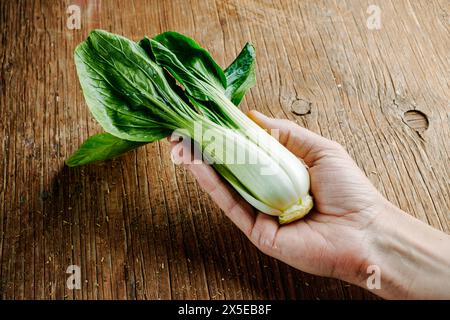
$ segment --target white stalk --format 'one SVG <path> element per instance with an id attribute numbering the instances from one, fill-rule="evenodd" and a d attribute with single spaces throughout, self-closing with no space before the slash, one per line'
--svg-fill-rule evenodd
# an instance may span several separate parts
<path id="1" fill-rule="evenodd" d="M 274 138 L 258 126 L 250 127 L 253 122 L 248 119 L 247 128 L 248 137 L 234 130 L 208 123 L 208 130 L 212 130 L 217 145 L 213 148 L 207 141 L 202 140 L 202 148 L 206 157 L 211 161 L 219 172 L 241 195 L 247 201 L 260 211 L 272 215 L 278 216 L 280 223 L 287 223 L 300 218 L 307 214 L 313 205 L 312 198 L 308 193 L 309 189 L 309 175 L 303 163 L 285 148 Z M 245 153 L 247 163 L 226 163 L 225 159 L 236 159 L 236 157 L 230 157 L 229 152 L 241 157 Z M 256 157 L 257 163 L 249 162 L 250 157 Z M 228 143 L 229 139 L 236 143 L 233 147 Z M 269 167 L 272 174 L 263 174 Z"/>

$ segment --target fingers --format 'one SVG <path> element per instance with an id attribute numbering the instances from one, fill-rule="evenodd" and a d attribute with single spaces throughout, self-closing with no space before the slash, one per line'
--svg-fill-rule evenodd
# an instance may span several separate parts
<path id="1" fill-rule="evenodd" d="M 259 249 L 264 253 L 270 255 L 274 256 L 279 250 L 276 244 L 277 231 L 279 230 L 280 226 L 277 219 L 272 216 L 261 213 L 257 215 L 253 228 L 249 237 L 250 241 Z"/>
<path id="2" fill-rule="evenodd" d="M 291 121 L 283 119 L 278 119 L 270 118 L 259 112 L 252 109 L 247 115 L 256 123 L 263 128 L 268 130 L 273 129 L 279 129 L 279 142 L 283 144 L 288 149 L 297 156 L 303 159 L 307 165 L 311 166 L 316 158 L 319 150 L 328 149 L 337 147 L 337 143 L 327 139 L 309 130 L 298 125 Z"/>
<path id="3" fill-rule="evenodd" d="M 219 176 L 212 167 L 204 163 L 198 161 L 194 162 L 194 160 L 200 160 L 193 157 L 190 144 L 171 142 L 173 147 L 172 150 L 172 158 L 175 163 L 182 163 L 190 171 L 204 191 L 208 193 L 214 202 L 218 204 L 219 206 L 236 226 L 243 231 L 246 236 L 249 236 L 255 222 L 255 216 L 253 208 L 234 190 L 225 182 Z"/>

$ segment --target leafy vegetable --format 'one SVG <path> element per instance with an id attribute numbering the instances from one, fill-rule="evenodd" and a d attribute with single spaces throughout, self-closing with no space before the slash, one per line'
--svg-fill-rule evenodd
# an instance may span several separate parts
<path id="1" fill-rule="evenodd" d="M 109 110 L 110 114 L 117 110 L 114 105 L 127 103 L 115 94 L 112 87 L 106 82 L 96 62 L 96 56 L 92 57 L 93 53 L 90 43 L 97 33 L 103 34 L 101 31 L 94 31 L 88 39 L 77 47 L 75 51 L 75 59 L 78 73 L 85 97 L 89 107 L 95 118 L 101 123 L 99 119 Z M 109 131 L 104 125 L 106 131 L 113 133 L 109 135 L 95 135 L 87 139 L 79 150 L 66 160 L 66 164 L 71 167 L 109 159 L 119 156 L 146 143 L 137 143 L 125 139 L 135 140 L 134 138 L 119 134 L 112 127 Z M 238 56 L 223 72 L 227 80 L 226 94 L 237 106 L 247 90 L 253 86 L 256 80 L 254 67 L 255 53 L 253 46 L 247 43 Z M 169 136 L 172 130 L 166 130 L 159 127 L 152 127 L 154 139 L 149 139 L 148 143 Z M 145 37 L 137 44 L 146 52 L 148 59 L 154 59 L 149 38 Z M 181 95 L 179 87 L 175 87 L 175 81 L 170 86 Z M 137 121 L 138 114 L 131 112 L 132 119 Z M 127 111 L 119 111 L 124 118 Z M 172 79 L 166 76 L 166 80 L 170 83 Z M 98 150 L 98 143 L 101 143 L 101 150 Z M 150 132 L 145 132 L 147 138 Z"/>
<path id="2" fill-rule="evenodd" d="M 225 95 L 236 105 L 238 105 L 244 96 L 247 90 L 256 84 L 255 69 L 255 51 L 253 46 L 249 43 L 247 43 L 238 56 L 229 67 L 225 69 L 224 73 L 226 78 L 227 87 L 226 88 Z"/>
<path id="3" fill-rule="evenodd" d="M 65 162 L 71 167 L 110 158 L 149 142 L 161 139 L 175 130 L 183 130 L 183 135 L 196 141 L 207 160 L 211 161 L 215 169 L 250 203 L 260 211 L 279 217 L 280 223 L 286 223 L 302 217 L 310 210 L 313 204 L 309 191 L 309 175 L 303 164 L 271 136 L 245 116 L 236 106 L 242 99 L 246 91 L 255 84 L 255 50 L 249 42 L 230 66 L 223 71 L 212 58 L 210 54 L 192 39 L 175 32 L 165 32 L 151 39 L 145 37 L 138 44 L 123 37 L 100 30 L 93 30 L 85 42 L 79 45 L 75 51 L 75 60 L 80 81 L 87 103 L 93 115 L 107 132 L 90 138 Z M 214 136 L 214 144 L 209 140 L 206 136 Z M 243 163 L 235 160 L 240 157 L 246 159 Z M 248 161 L 252 157 L 256 162 Z M 203 132 L 198 135 L 198 128 Z"/>
<path id="4" fill-rule="evenodd" d="M 92 136 L 86 140 L 74 154 L 72 154 L 70 158 L 65 161 L 68 166 L 74 166 L 83 165 L 97 161 L 101 161 L 112 158 L 131 150 L 143 145 L 144 143 L 141 142 L 129 141 L 118 138 L 108 133 L 100 133 Z"/>

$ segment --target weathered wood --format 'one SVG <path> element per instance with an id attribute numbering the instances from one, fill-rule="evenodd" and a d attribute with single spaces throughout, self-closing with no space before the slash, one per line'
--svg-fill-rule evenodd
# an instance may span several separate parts
<path id="1" fill-rule="evenodd" d="M 63 167 L 63 160 L 88 136 L 101 130 L 87 110 L 74 69 L 73 50 L 92 28 L 102 28 L 136 40 L 166 30 L 175 30 L 191 36 L 207 47 L 222 66 L 227 66 L 247 40 L 253 42 L 257 49 L 258 84 L 247 96 L 242 106 L 244 110 L 254 108 L 276 117 L 288 118 L 344 145 L 380 191 L 390 200 L 413 215 L 439 229 L 450 232 L 449 154 L 450 86 L 450 5 L 447 0 L 425 1 L 376 1 L 381 11 L 381 29 L 370 30 L 367 25 L 369 1 L 266 1 L 262 0 L 190 1 L 126 1 L 0 1 L 1 46 L 0 119 L 0 299 L 111 299 L 221 299 L 374 298 L 362 289 L 337 281 L 304 274 L 258 252 L 226 218 L 199 188 L 191 176 L 170 162 L 168 143 L 164 141 L 147 146 L 120 158 L 103 164 L 71 169 Z M 81 266 L 83 286 L 81 290 L 68 290 L 66 268 L 70 265 Z M 66 26 L 67 8 L 72 3 L 81 7 L 81 30 L 69 30 Z"/>

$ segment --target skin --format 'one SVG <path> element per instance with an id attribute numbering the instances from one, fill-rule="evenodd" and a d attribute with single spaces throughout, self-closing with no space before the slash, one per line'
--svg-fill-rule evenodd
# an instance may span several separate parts
<path id="1" fill-rule="evenodd" d="M 341 145 L 316 134 L 289 121 L 269 118 L 253 110 L 247 115 L 264 129 L 279 129 L 280 142 L 308 165 L 311 179 L 311 190 L 316 206 L 304 219 L 285 225 L 280 225 L 275 217 L 258 212 L 244 200 L 207 164 L 193 163 L 190 149 L 181 143 L 173 142 L 172 158 L 175 162 L 184 164 L 204 189 L 225 213 L 259 250 L 300 270 L 313 274 L 340 279 L 365 288 L 384 298 L 403 299 L 450 299 L 450 236 L 432 228 L 407 214 L 389 202 L 379 193 Z M 381 288 L 368 289 L 367 280 L 372 272 L 367 267 L 376 265 L 381 273 Z"/>

